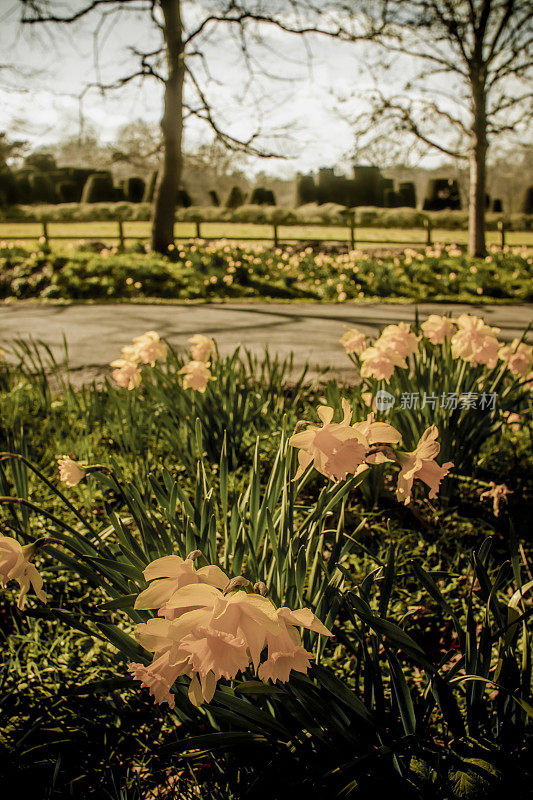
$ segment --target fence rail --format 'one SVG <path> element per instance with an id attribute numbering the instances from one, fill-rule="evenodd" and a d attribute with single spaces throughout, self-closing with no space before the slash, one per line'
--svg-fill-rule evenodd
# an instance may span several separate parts
<path id="1" fill-rule="evenodd" d="M 271 241 L 275 247 L 279 245 L 312 240 L 324 243 L 349 243 L 352 249 L 361 244 L 410 246 L 415 247 L 434 245 L 433 227 L 430 219 L 426 219 L 424 227 L 410 229 L 424 232 L 423 240 L 373 239 L 361 238 L 357 237 L 357 227 L 353 218 L 350 218 L 347 224 L 323 223 L 317 222 L 286 224 L 266 223 L 219 222 L 210 220 L 189 222 L 195 227 L 191 236 L 175 235 L 175 241 L 189 241 L 193 240 L 214 241 L 219 240 L 260 242 Z M 253 236 L 239 235 L 207 236 L 202 234 L 202 225 L 209 224 L 238 225 L 254 225 L 271 228 L 270 236 Z M 41 220 L 41 234 L 0 236 L 2 241 L 34 241 L 41 238 L 48 245 L 52 240 L 85 241 L 94 240 L 96 235 L 88 236 L 50 233 L 48 220 Z M 346 230 L 346 238 L 333 239 L 328 238 L 280 236 L 280 228 L 307 228 L 333 228 Z M 131 234 L 124 231 L 124 220 L 103 220 L 94 222 L 116 222 L 116 235 L 102 235 L 102 238 L 116 240 L 120 249 L 124 248 L 126 241 L 146 241 L 150 239 L 150 234 Z M 506 244 L 507 227 L 502 219 L 498 224 L 499 245 L 503 248 Z M 28 225 L 35 225 L 34 221 L 15 224 Z M 87 224 L 85 223 L 58 223 L 51 224 Z M 512 243 L 516 247 L 527 246 L 517 243 Z"/>

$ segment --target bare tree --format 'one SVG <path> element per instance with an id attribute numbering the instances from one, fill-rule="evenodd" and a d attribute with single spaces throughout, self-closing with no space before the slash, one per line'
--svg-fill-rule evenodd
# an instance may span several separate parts
<path id="1" fill-rule="evenodd" d="M 152 249 L 165 253 L 172 242 L 177 190 L 180 184 L 183 167 L 183 129 L 188 116 L 202 119 L 227 148 L 262 157 L 280 157 L 280 153 L 264 146 L 260 128 L 243 141 L 232 135 L 221 125 L 205 87 L 212 78 L 204 45 L 214 29 L 227 28 L 236 36 L 251 77 L 258 66 L 253 57 L 253 44 L 263 26 L 268 25 L 287 35 L 319 34 L 347 39 L 358 38 L 353 29 L 341 28 L 319 0 L 84 0 L 75 4 L 75 8 L 58 0 L 20 0 L 22 8 L 22 22 L 27 25 L 41 23 L 68 25 L 90 17 L 94 17 L 95 43 L 104 20 L 113 14 L 130 11 L 143 12 L 160 36 L 160 43 L 150 50 L 130 49 L 136 60 L 136 68 L 105 85 L 99 78 L 96 84 L 103 89 L 119 88 L 139 79 L 151 78 L 163 84 L 164 108 L 161 125 L 163 147 L 162 162 L 154 200 L 152 222 Z"/>
<path id="2" fill-rule="evenodd" d="M 405 132 L 426 148 L 469 163 L 469 254 L 477 256 L 485 255 L 486 164 L 489 145 L 495 138 L 504 134 L 508 137 L 523 135 L 532 116 L 531 72 L 533 65 L 533 5 L 530 0 L 367 0 L 365 11 L 374 21 L 375 39 L 380 45 L 385 59 L 380 63 L 388 72 L 389 80 L 384 80 L 381 70 L 378 88 L 370 93 L 371 112 L 361 118 L 371 139 L 380 136 L 397 138 Z"/>

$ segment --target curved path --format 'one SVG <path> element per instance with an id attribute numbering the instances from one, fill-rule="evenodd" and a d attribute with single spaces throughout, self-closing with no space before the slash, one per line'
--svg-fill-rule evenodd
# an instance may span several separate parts
<path id="1" fill-rule="evenodd" d="M 132 337 L 154 328 L 173 345 L 182 348 L 187 347 L 187 339 L 195 333 L 203 333 L 215 337 L 222 352 L 227 352 L 240 344 L 259 354 L 267 345 L 271 352 L 284 356 L 294 350 L 296 368 L 307 362 L 313 367 L 333 369 L 337 374 L 352 375 L 354 370 L 337 341 L 347 327 L 356 326 L 366 333 L 374 333 L 386 324 L 414 320 L 415 306 L 386 304 L 350 305 L 307 303 L 234 303 L 190 305 L 120 304 L 47 306 L 26 304 L 0 306 L 0 345 L 9 343 L 11 339 L 32 337 L 48 344 L 60 359 L 63 351 L 63 335 L 68 343 L 70 365 L 86 378 L 102 373 L 102 368 L 119 355 L 120 348 L 131 341 Z M 483 317 L 487 323 L 501 329 L 500 338 L 507 340 L 520 336 L 526 327 L 533 322 L 533 305 L 491 305 L 479 306 L 425 303 L 418 306 L 421 321 L 431 313 L 473 313 Z"/>

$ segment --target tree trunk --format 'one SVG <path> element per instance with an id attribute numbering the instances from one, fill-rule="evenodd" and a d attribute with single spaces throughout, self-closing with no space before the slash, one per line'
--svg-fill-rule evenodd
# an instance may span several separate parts
<path id="1" fill-rule="evenodd" d="M 167 73 L 164 95 L 164 111 L 161 123 L 164 149 L 163 164 L 160 170 L 155 191 L 152 215 L 152 228 L 151 247 L 156 252 L 167 253 L 169 246 L 174 243 L 174 228 L 177 194 L 181 179 L 183 162 L 182 151 L 183 123 L 183 89 L 185 69 L 183 45 L 180 0 L 159 0 L 164 19 L 164 33 L 166 49 Z"/>
<path id="2" fill-rule="evenodd" d="M 473 95 L 472 147 L 470 157 L 469 216 L 469 240 L 468 251 L 470 256 L 477 257 L 484 257 L 486 253 L 485 238 L 486 183 L 487 128 L 485 87 L 482 83 L 475 81 Z"/>

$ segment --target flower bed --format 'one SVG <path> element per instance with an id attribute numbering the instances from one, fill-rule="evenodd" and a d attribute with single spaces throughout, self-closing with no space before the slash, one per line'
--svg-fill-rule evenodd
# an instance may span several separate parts
<path id="1" fill-rule="evenodd" d="M 531 632 L 528 522 L 531 511 L 531 346 L 522 340 L 502 347 L 496 330 L 464 314 L 457 319 L 432 316 L 420 326 L 388 326 L 373 343 L 353 329 L 338 336 L 364 377 L 358 387 L 307 383 L 304 375 L 289 380 L 290 363 L 239 352 L 222 358 L 209 337 L 194 336 L 189 354 L 176 354 L 151 330 L 123 349 L 104 385 L 73 390 L 65 372 L 38 345 L 17 344 L 18 364 L 0 367 L 4 451 L 0 456 L 0 572 L 7 585 L 0 624 L 6 638 L 5 711 L 9 718 L 2 744 L 20 787 L 28 774 L 84 797 L 96 783 L 142 796 L 242 797 L 246 791 L 283 798 L 304 789 L 311 798 L 338 793 L 355 797 L 386 789 L 421 798 L 497 797 L 503 788 L 526 799 L 531 779 Z M 384 401 L 384 394 L 426 397 L 420 404 Z M 96 693 L 103 698 L 90 716 L 80 697 Z M 90 729 L 92 758 L 74 745 Z M 450 394 L 457 400 L 453 408 L 438 403 Z M 472 394 L 496 396 L 481 406 Z M 284 790 L 276 789 L 283 768 Z"/>
<path id="2" fill-rule="evenodd" d="M 495 248 L 485 259 L 471 259 L 455 246 L 429 248 L 422 252 L 407 249 L 402 252 L 371 255 L 356 251 L 345 253 L 316 252 L 310 247 L 303 250 L 244 248 L 223 243 L 193 245 L 173 250 L 168 257 L 145 254 L 142 245 L 123 255 L 114 248 L 102 248 L 101 252 L 49 253 L 46 248 L 30 252 L 14 246 L 0 248 L 0 298 L 56 300 L 133 300 L 147 298 L 162 298 L 180 300 L 210 300 L 244 298 L 285 299 L 308 299 L 331 302 L 359 301 L 365 299 L 389 299 L 464 301 L 532 301 L 533 258 L 528 252 L 519 249 L 499 251 Z"/>

